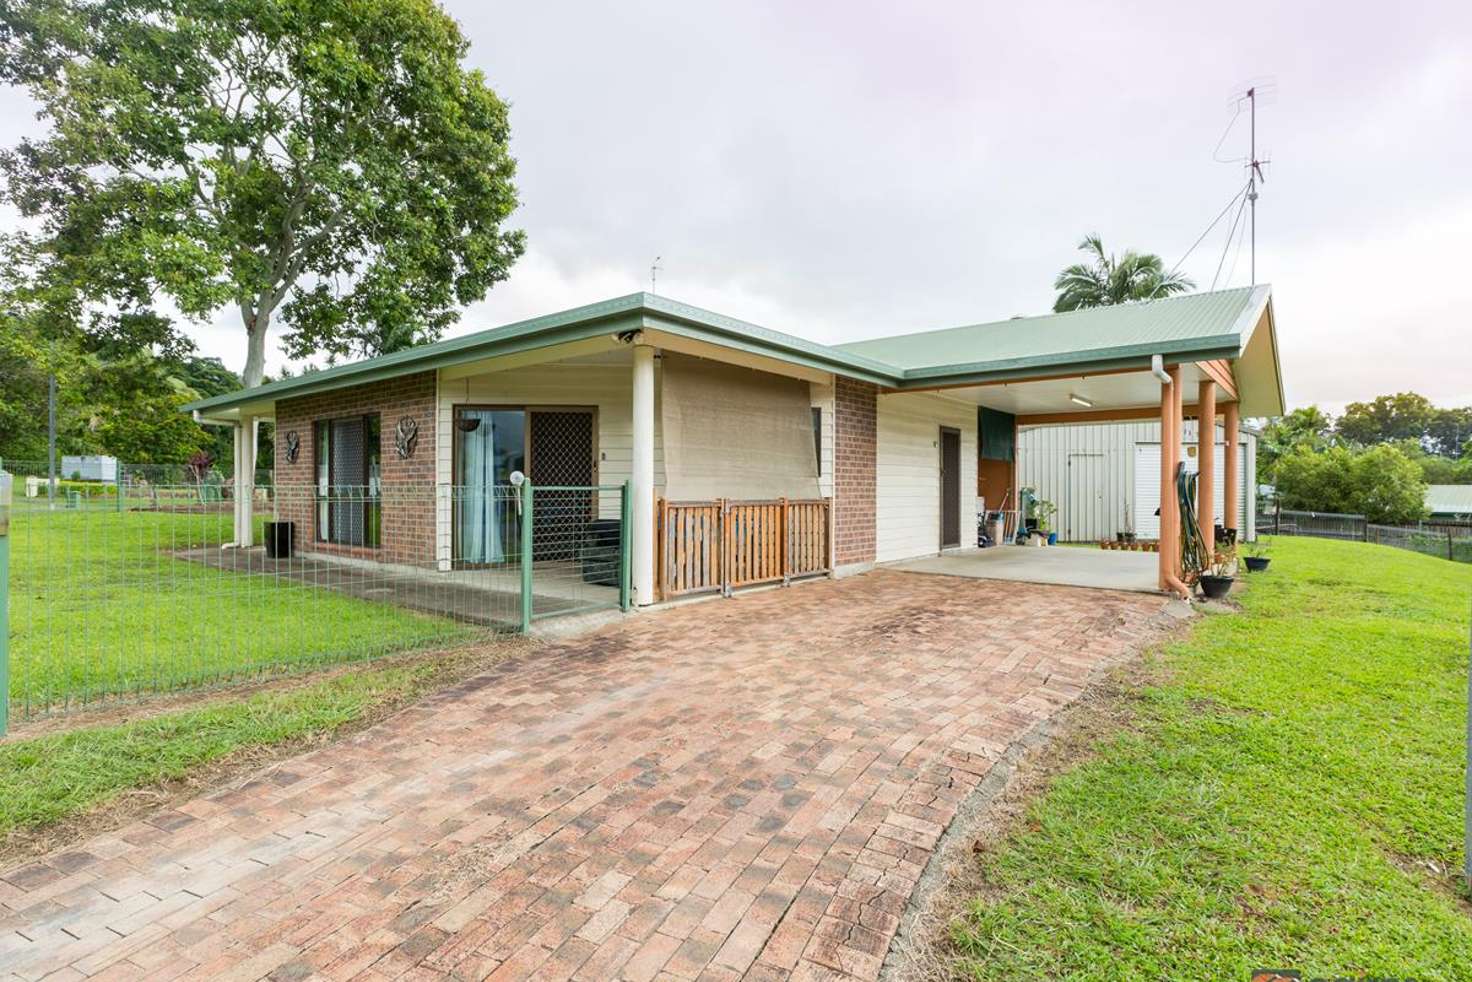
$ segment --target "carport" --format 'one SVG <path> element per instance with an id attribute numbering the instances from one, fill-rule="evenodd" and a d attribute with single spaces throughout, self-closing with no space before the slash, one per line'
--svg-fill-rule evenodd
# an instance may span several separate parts
<path id="1" fill-rule="evenodd" d="M 920 388 L 934 371 L 929 365 L 949 366 L 933 387 L 948 397 L 978 406 L 977 495 L 987 511 L 1016 511 L 1021 490 L 1015 454 L 1020 427 L 1154 420 L 1160 421 L 1159 488 L 1159 548 L 1156 553 L 1006 546 L 899 562 L 900 569 L 971 577 L 1130 590 L 1159 590 L 1189 596 L 1180 561 L 1181 514 L 1175 478 L 1186 452 L 1183 422 L 1196 419 L 1197 515 L 1208 552 L 1213 551 L 1216 525 L 1237 531 L 1242 525 L 1240 497 L 1227 493 L 1220 508 L 1215 507 L 1217 483 L 1237 487 L 1242 466 L 1236 440 L 1220 440 L 1219 429 L 1236 434 L 1243 418 L 1281 415 L 1284 405 L 1270 286 L 1256 286 L 850 343 L 844 349 L 904 367 L 912 388 Z M 912 479 L 913 475 L 880 469 L 879 483 Z M 1216 445 L 1224 443 L 1218 467 Z"/>

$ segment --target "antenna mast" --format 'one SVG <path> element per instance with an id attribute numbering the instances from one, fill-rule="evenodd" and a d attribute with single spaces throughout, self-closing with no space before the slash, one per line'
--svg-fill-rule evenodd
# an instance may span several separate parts
<path id="1" fill-rule="evenodd" d="M 650 268 L 651 282 L 651 288 L 650 293 L 653 294 L 657 292 L 656 288 L 657 284 L 657 273 L 661 268 L 659 264 L 661 260 L 662 256 L 656 256 Z"/>
<path id="2" fill-rule="evenodd" d="M 1257 159 L 1255 133 L 1255 113 L 1257 86 L 1248 87 L 1246 95 L 1249 102 L 1251 139 L 1248 191 L 1247 197 L 1250 209 L 1250 280 L 1252 285 L 1256 285 L 1255 256 L 1256 231 L 1255 226 L 1255 209 L 1258 196 L 1257 185 L 1259 180 L 1265 181 L 1261 167 L 1262 162 Z"/>

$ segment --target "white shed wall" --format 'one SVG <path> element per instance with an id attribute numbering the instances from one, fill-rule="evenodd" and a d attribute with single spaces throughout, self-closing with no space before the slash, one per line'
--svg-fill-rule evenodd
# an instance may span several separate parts
<path id="1" fill-rule="evenodd" d="M 975 545 L 976 519 L 977 407 L 973 404 L 931 394 L 905 393 L 878 395 L 876 423 L 876 560 L 884 562 L 937 554 L 940 550 L 940 427 L 945 426 L 961 431 L 960 522 L 962 548 Z"/>
<path id="2" fill-rule="evenodd" d="M 1159 422 L 1133 422 L 1029 427 L 1020 430 L 1018 444 L 1019 486 L 1034 488 L 1040 497 L 1058 505 L 1056 525 L 1064 541 L 1094 541 L 1113 537 L 1126 529 L 1125 511 L 1129 509 L 1129 521 L 1139 535 L 1156 535 L 1153 512 L 1158 503 L 1152 499 L 1148 504 L 1149 516 L 1136 514 L 1136 449 L 1139 444 L 1160 444 Z M 1256 486 L 1256 435 L 1243 429 L 1240 468 L 1246 492 L 1242 514 L 1247 539 L 1255 538 L 1255 503 L 1250 490 Z M 1196 444 L 1196 421 L 1186 420 L 1183 426 L 1183 443 Z M 1158 469 L 1154 477 L 1158 487 Z"/>

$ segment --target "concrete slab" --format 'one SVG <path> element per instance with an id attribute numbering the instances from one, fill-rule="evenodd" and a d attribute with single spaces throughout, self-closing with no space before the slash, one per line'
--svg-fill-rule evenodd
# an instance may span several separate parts
<path id="1" fill-rule="evenodd" d="M 1003 546 L 986 549 L 971 550 L 893 564 L 892 568 L 910 572 L 1157 594 L 1157 556 L 1153 553 L 1117 551 L 1086 547 L 1062 547 Z"/>

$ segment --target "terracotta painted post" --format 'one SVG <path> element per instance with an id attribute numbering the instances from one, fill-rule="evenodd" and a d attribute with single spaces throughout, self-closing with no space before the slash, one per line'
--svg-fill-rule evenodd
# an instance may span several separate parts
<path id="1" fill-rule="evenodd" d="M 1223 485 L 1224 489 L 1224 527 L 1237 531 L 1238 542 L 1243 538 L 1240 513 L 1239 491 L 1241 486 L 1239 462 L 1239 442 L 1238 437 L 1240 426 L 1238 402 L 1226 403 L 1223 411 L 1224 451 Z"/>
<path id="2" fill-rule="evenodd" d="M 1208 378 L 1199 382 L 1198 417 L 1198 490 L 1197 502 L 1198 520 L 1207 563 L 1211 562 L 1214 552 L 1214 531 L 1216 520 L 1214 509 L 1214 497 L 1216 474 L 1214 447 L 1216 432 L 1216 383 Z"/>

